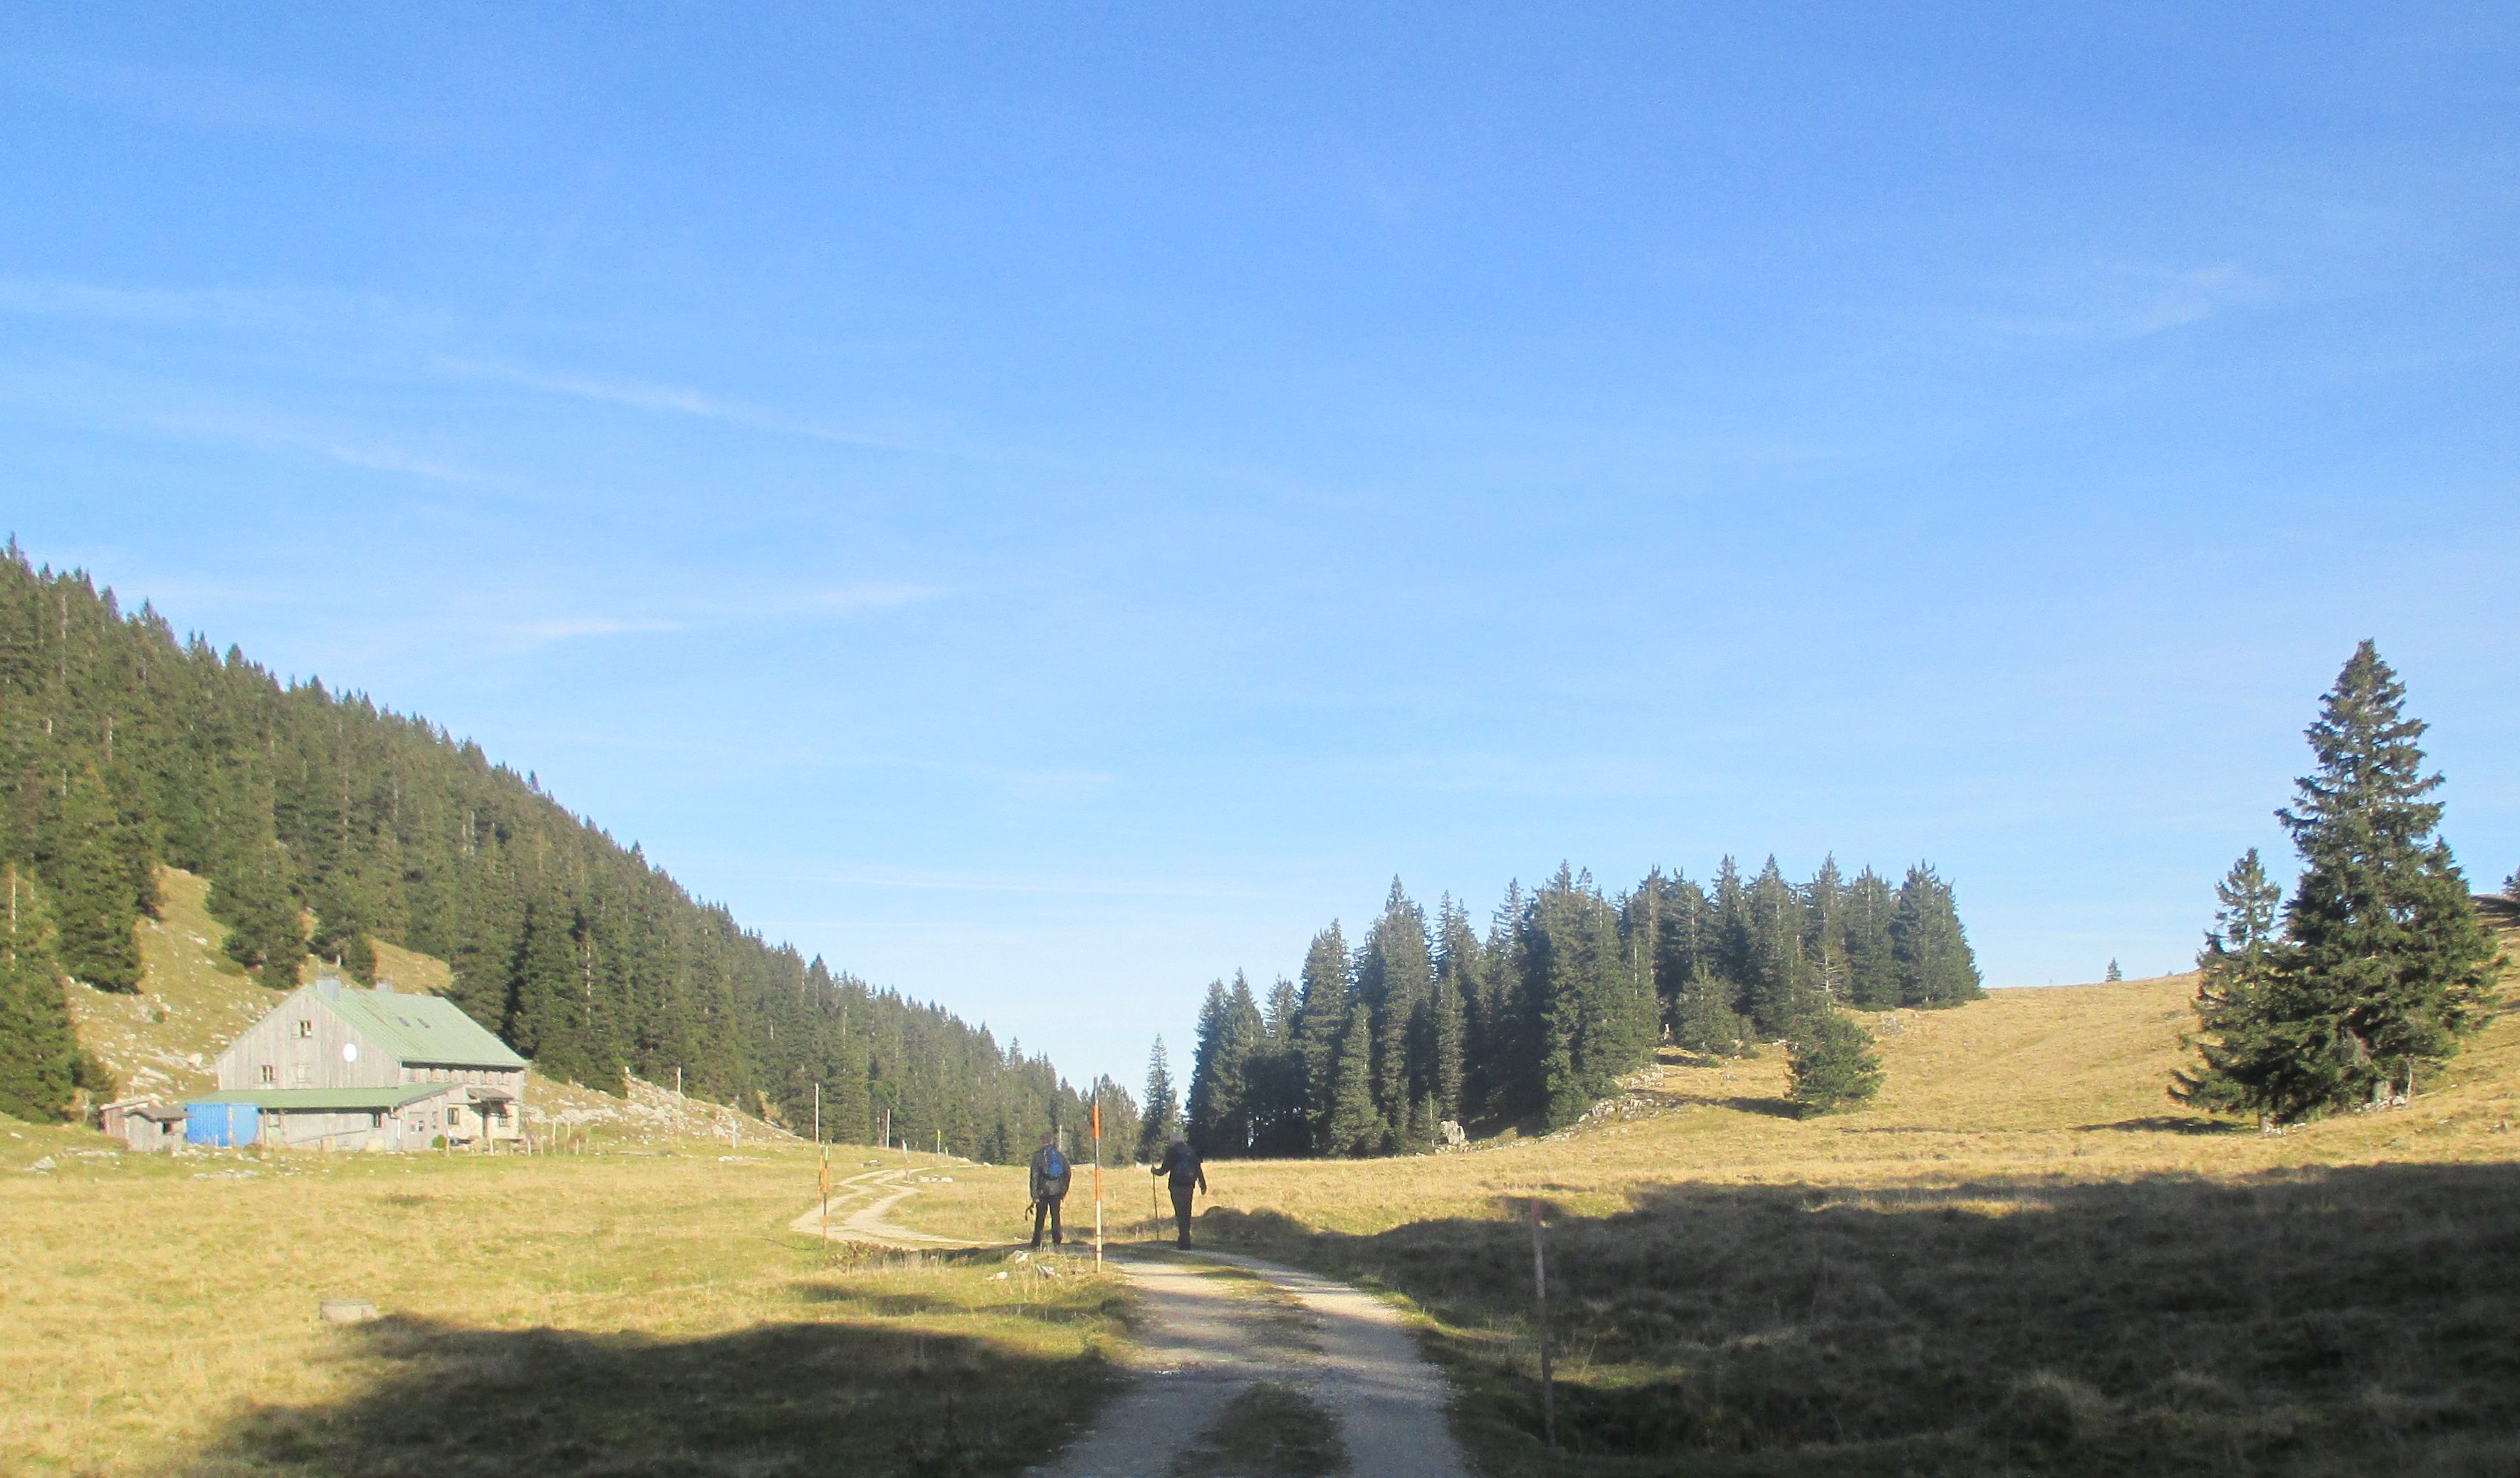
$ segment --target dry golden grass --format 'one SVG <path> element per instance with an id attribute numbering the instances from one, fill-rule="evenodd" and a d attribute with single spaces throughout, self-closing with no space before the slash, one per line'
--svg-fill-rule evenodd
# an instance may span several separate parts
<path id="1" fill-rule="evenodd" d="M 1492 1472 L 1750 1474 L 2520 1472 L 2520 1016 L 2494 1022 L 2410 1108 L 2336 1119 L 2272 1138 L 2180 1111 L 2162 1095 L 2192 983 L 2176 979 L 2000 993 L 1960 1010 L 1906 1017 L 1882 1041 L 1890 1083 L 1868 1111 L 1806 1121 L 1786 1112 L 1782 1054 L 1720 1065 L 1667 1058 L 1623 1115 L 1559 1135 L 1445 1156 L 1358 1163 L 1217 1162 L 1201 1235 L 1382 1285 L 1413 1301 L 1461 1392 L 1462 1428 Z M 37 1472 L 1001 1471 L 1045 1452 L 1107 1378 L 1096 1348 L 1117 1334 L 1118 1297 L 1107 1282 L 993 1278 L 994 1260 L 852 1270 L 782 1226 L 810 1200 L 810 1154 L 793 1148 L 629 1157 L 137 1160 L 79 1131 L 0 1127 L 0 1258 L 9 1336 L 0 1351 L 0 1467 Z M 1005 1244 L 1021 1230 L 1022 1171 L 917 1158 L 923 1193 L 897 1214 L 912 1225 Z M 1564 1457 L 1541 1461 L 1523 1205 L 1548 1206 Z M 201 960 L 176 905 L 167 925 L 195 953 L 151 979 L 174 1028 L 202 1034 L 239 982 Z M 1145 1171 L 1106 1170 L 1106 1226 L 1116 1242 L 1148 1232 Z M 321 1295 L 371 1297 L 392 1317 L 346 1331 L 314 1321 Z M 1090 1171 L 1068 1200 L 1072 1235 L 1091 1227 Z M 839 1152 L 838 1170 L 890 1154 Z"/>
<path id="2" fill-rule="evenodd" d="M 1201 1235 L 1386 1287 L 1414 1301 L 1462 1394 L 1462 1426 L 1494 1472 L 1542 1471 L 1524 1206 L 1548 1206 L 1565 1456 L 1552 1471 L 1789 1474 L 2092 1472 L 2505 1473 L 2520 1463 L 2520 1015 L 2494 1022 L 2408 1109 L 2341 1117 L 2273 1137 L 2185 1112 L 2165 1097 L 2194 982 L 2177 978 L 2004 993 L 1955 1011 L 1906 1015 L 1881 1039 L 1889 1085 L 1868 1111 L 1805 1121 L 1788 1112 L 1783 1055 L 1703 1066 L 1669 1053 L 1625 1114 L 1553 1137 L 1384 1162 L 1215 1162 Z M 971 1229 L 1021 1198 L 1018 1173 L 974 1169 L 902 1216 L 915 1224 Z M 1110 1196 L 1115 1230 L 1137 1235 L 1147 1214 L 1143 1173 L 1120 1172 Z"/>
<path id="3" fill-rule="evenodd" d="M 0 1469 L 13 1473 L 1005 1472 L 1049 1453 L 1107 1379 L 1100 1349 L 1121 1333 L 1116 1286 L 1093 1279 L 994 1279 L 995 1259 L 853 1269 L 832 1250 L 782 1229 L 813 1194 L 811 1154 L 544 1157 L 254 1155 L 84 1158 L 61 1153 L 70 1131 L 32 1135 L 56 1149 L 57 1170 L 0 1178 Z M 352 1328 L 318 1321 L 323 1297 L 368 1298 L 387 1317 Z"/>
<path id="4" fill-rule="evenodd" d="M 1110 1377 L 1101 1350 L 1122 1334 L 1118 1286 L 1091 1278 L 999 1278 L 993 1258 L 877 1264 L 784 1229 L 814 1195 L 811 1150 L 729 1110 L 642 1085 L 630 1102 L 533 1077 L 527 1094 L 547 1143 L 564 1140 L 598 1153 L 543 1156 L 126 1155 L 85 1128 L 0 1123 L 0 1472 L 103 1474 L 597 1473 L 1005 1473 L 1049 1453 Z M 77 1029 L 135 1091 L 176 1098 L 212 1086 L 211 1059 L 281 997 L 224 959 L 202 879 L 165 870 L 163 918 L 142 921 L 143 990 L 124 996 L 72 988 Z M 379 973 L 404 990 L 443 991 L 442 962 L 381 945 Z M 347 1328 L 318 1321 L 321 1298 L 367 1298 L 386 1317 Z"/>

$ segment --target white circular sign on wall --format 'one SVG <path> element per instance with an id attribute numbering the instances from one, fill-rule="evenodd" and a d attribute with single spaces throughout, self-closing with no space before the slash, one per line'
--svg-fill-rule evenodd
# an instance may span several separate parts
<path id="1" fill-rule="evenodd" d="M 344 1062 L 356 1062 L 358 1055 L 358 1045 L 354 1042 L 345 1042 L 341 1048 L 341 1054 Z"/>

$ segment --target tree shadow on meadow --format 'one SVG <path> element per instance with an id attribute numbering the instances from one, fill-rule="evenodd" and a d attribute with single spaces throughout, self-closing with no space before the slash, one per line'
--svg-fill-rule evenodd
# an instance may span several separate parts
<path id="1" fill-rule="evenodd" d="M 1563 1471 L 1752 1473 L 1769 1474 L 2506 1473 L 2520 1470 L 2520 1165 L 2435 1165 L 2299 1171 L 2227 1179 L 2160 1176 L 2091 1183 L 2028 1178 L 1939 1188 L 1659 1185 L 1619 1216 L 1549 1216 L 1550 1291 Z M 1521 1218 L 1418 1222 L 1372 1237 L 1311 1232 L 1280 1217 L 1214 1212 L 1202 1221 L 1224 1239 L 1388 1286 L 1417 1300 L 1437 1321 L 1429 1342 L 1464 1392 L 1460 1419 L 1502 1472 L 1541 1471 L 1529 1232 Z"/>
<path id="2" fill-rule="evenodd" d="M 866 1477 L 1006 1474 L 1048 1455 L 1094 1407 L 1113 1375 L 1102 1359 L 1033 1357 L 985 1340 L 854 1324 L 791 1323 L 688 1340 L 545 1329 L 484 1330 L 394 1316 L 341 1331 L 340 1359 L 375 1367 L 375 1377 L 354 1400 L 333 1406 L 257 1409 L 232 1425 L 202 1456 L 201 1472 L 277 1471 L 403 1478 L 536 1475 L 862 1475 Z"/>

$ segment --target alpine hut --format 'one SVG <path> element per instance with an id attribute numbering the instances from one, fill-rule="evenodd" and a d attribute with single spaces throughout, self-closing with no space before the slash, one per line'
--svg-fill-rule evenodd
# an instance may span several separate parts
<path id="1" fill-rule="evenodd" d="M 518 1137 L 527 1062 L 449 1000 L 401 991 L 382 981 L 373 991 L 350 988 L 328 976 L 296 991 L 226 1048 L 215 1061 L 219 1090 L 199 1101 L 205 1104 L 251 1104 L 259 1111 L 261 1141 L 282 1146 L 387 1150 L 496 1145 Z"/>

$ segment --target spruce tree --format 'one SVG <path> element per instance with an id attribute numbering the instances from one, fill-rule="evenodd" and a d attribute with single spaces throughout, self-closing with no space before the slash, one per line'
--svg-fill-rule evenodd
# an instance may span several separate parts
<path id="1" fill-rule="evenodd" d="M 1354 1157 L 1372 1154 L 1379 1145 L 1384 1128 L 1374 1109 L 1372 1093 L 1372 1037 L 1371 1014 L 1361 1001 L 1351 1005 L 1348 1025 L 1338 1039 L 1337 1052 L 1330 1075 L 1330 1105 L 1324 1131 L 1324 1155 Z"/>
<path id="2" fill-rule="evenodd" d="M 1413 1105 L 1405 1122 L 1405 1130 L 1401 1137 L 1403 1150 L 1410 1153 L 1422 1153 L 1432 1149 L 1441 1142 L 1442 1137 L 1434 1099 L 1431 1093 L 1420 1095 Z"/>
<path id="3" fill-rule="evenodd" d="M 91 764 L 62 765 L 55 783 L 46 786 L 46 811 L 39 825 L 36 858 L 57 928 L 54 955 L 66 973 L 101 991 L 127 992 L 137 989 L 142 969 L 135 930 L 141 903 L 120 834 L 120 819 L 106 783 Z"/>
<path id="4" fill-rule="evenodd" d="M 1358 993 L 1375 1016 L 1373 1091 L 1377 1116 L 1384 1126 L 1385 1148 L 1395 1148 L 1404 1135 L 1415 1095 L 1429 1076 L 1424 1054 L 1425 1013 L 1432 991 L 1432 968 L 1423 911 L 1408 897 L 1398 877 L 1393 879 L 1383 911 L 1367 935 L 1356 972 Z"/>
<path id="5" fill-rule="evenodd" d="M 1790 1048 L 1791 1086 L 1788 1095 L 1805 1115 L 1823 1114 L 1856 1107 L 1873 1098 L 1884 1076 L 1868 1031 L 1848 1015 L 1831 1007 L 1822 1007 L 1806 1016 Z"/>
<path id="6" fill-rule="evenodd" d="M 1838 869 L 1833 854 L 1828 854 L 1813 879 L 1801 891 L 1807 918 L 1802 949 L 1820 991 L 1834 1002 L 1852 1000 L 1853 988 L 1847 949 L 1849 888 Z"/>
<path id="7" fill-rule="evenodd" d="M 1738 1052 L 1750 1035 L 1751 1023 L 1731 1007 L 1732 990 L 1720 977 L 1701 975 L 1691 980 L 1680 998 L 1672 1028 L 1672 1042 L 1686 1051 L 1728 1057 Z"/>
<path id="8" fill-rule="evenodd" d="M 1893 892 L 1887 882 L 1868 866 L 1849 884 L 1842 904 L 1846 919 L 1845 950 L 1849 1000 L 1861 1009 L 1883 1010 L 1900 1004 L 1900 972 L 1892 931 L 1895 906 Z"/>
<path id="9" fill-rule="evenodd" d="M 0 864 L 0 891 L 6 892 L 5 911 L 0 911 L 0 1112 L 26 1122 L 48 1122 L 64 1118 L 71 1104 L 78 1054 L 65 1001 L 63 977 L 52 950 L 54 933 L 39 890 L 16 863 Z"/>
<path id="10" fill-rule="evenodd" d="M 1231 1072 L 1225 1060 L 1232 1048 L 1229 1039 L 1230 997 L 1222 979 L 1210 983 L 1197 1019 L 1192 1079 L 1185 1104 L 1185 1127 L 1190 1139 L 1202 1156 L 1217 1157 L 1232 1152 L 1224 1145 L 1222 1131 L 1226 1108 L 1220 1100 L 1221 1080 Z"/>
<path id="11" fill-rule="evenodd" d="M 1984 993 L 1974 954 L 1958 920 L 1952 889 L 1927 865 L 1920 862 L 1910 869 L 1894 900 L 1890 932 L 1900 979 L 1900 1005 L 1929 1008 L 1947 1006 L 1981 997 Z"/>
<path id="12" fill-rule="evenodd" d="M 1537 1063 L 1543 1123 L 1551 1130 L 1572 1123 L 1615 1088 L 1615 1077 L 1642 1066 L 1651 1056 L 1653 1002 L 1619 938 L 1615 913 L 1586 876 L 1564 865 L 1536 896 L 1519 941 L 1527 991 L 1539 1006 L 1542 1033 Z"/>
<path id="13" fill-rule="evenodd" d="M 277 838 L 264 831 L 251 837 L 213 876 L 207 904 L 211 914 L 229 925 L 222 951 L 274 989 L 287 990 L 295 988 L 306 947 L 306 933 L 299 910 L 287 886 L 288 857 Z"/>
<path id="14" fill-rule="evenodd" d="M 2280 891 L 2267 876 L 2257 849 L 2251 847 L 2216 887 L 2219 910 L 2197 960 L 2199 984 L 2194 1005 L 2198 1028 L 2182 1042 L 2200 1053 L 2200 1065 L 2174 1073 L 2170 1092 L 2177 1101 L 2215 1111 L 2241 1111 L 2274 1096 L 2292 1054 L 2271 1010 L 2274 986 L 2272 967 Z"/>
<path id="15" fill-rule="evenodd" d="M 1433 1103 L 1436 1121 L 1456 1121 L 1462 1118 L 1466 1078 L 1466 1023 L 1462 991 L 1457 974 L 1438 973 L 1434 981 L 1429 1010 L 1430 1069 L 1427 1095 Z"/>
<path id="16" fill-rule="evenodd" d="M 1180 1109 L 1163 1040 L 1159 1035 L 1153 1041 L 1148 1062 L 1145 1100 L 1136 1146 L 1136 1158 L 1142 1163 L 1153 1163 L 1159 1158 L 1173 1132 L 1181 1126 Z"/>
<path id="17" fill-rule="evenodd" d="M 1300 976 L 1300 999 L 1294 1036 L 1303 1070 L 1305 1112 L 1313 1153 L 1327 1155 L 1342 1152 L 1332 1147 L 1330 1131 L 1338 1059 L 1350 1018 L 1349 953 L 1339 925 L 1335 920 L 1312 940 Z"/>
<path id="18" fill-rule="evenodd" d="M 1272 986 L 1263 1014 L 1263 1038 L 1250 1071 L 1253 1099 L 1254 1153 L 1274 1158 L 1305 1154 L 1310 1145 L 1310 1128 L 1305 1113 L 1303 1062 L 1296 1035 L 1300 1017 L 1300 997 L 1294 984 L 1281 975 Z"/>
<path id="19" fill-rule="evenodd" d="M 2405 716 L 2405 687 L 2366 639 L 2345 665 L 2307 734 L 2318 763 L 2314 773 L 2299 780 L 2295 805 L 2278 812 L 2305 864 L 2284 912 L 2285 939 L 2274 953 L 2272 1012 L 2294 1056 L 2290 1083 L 2274 1098 L 2254 1105 L 2287 1121 L 2362 1100 L 2413 1094 L 2420 1071 L 2455 1053 L 2460 1037 L 2481 1025 L 2498 955 L 2447 844 L 2435 836 L 2443 807 L 2427 799 L 2444 781 L 2424 771 L 2423 722 Z"/>
<path id="20" fill-rule="evenodd" d="M 2104 972 L 2103 983 L 2112 984 L 2119 983 L 2124 980 L 2124 975 L 2116 958 L 2111 958 L 2108 963 Z"/>
<path id="21" fill-rule="evenodd" d="M 1805 1017 L 1825 1005 L 1825 997 L 1804 949 L 1806 919 L 1801 900 L 1784 880 L 1773 854 L 1749 888 L 1746 902 L 1748 942 L 1748 1012 L 1762 1038 L 1794 1036 Z"/>
<path id="22" fill-rule="evenodd" d="M 1228 995 L 1221 1039 L 1211 1067 L 1214 1083 L 1211 1091 L 1211 1143 L 1217 1147 L 1202 1152 L 1232 1158 L 1251 1153 L 1259 1126 L 1255 1110 L 1257 1092 L 1266 1065 L 1261 1053 L 1265 1039 L 1265 1023 L 1244 974 L 1238 970 Z"/>

